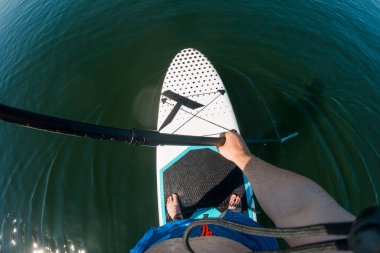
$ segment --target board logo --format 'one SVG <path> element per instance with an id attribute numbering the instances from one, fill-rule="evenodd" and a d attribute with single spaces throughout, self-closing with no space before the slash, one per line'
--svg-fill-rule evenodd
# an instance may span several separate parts
<path id="1" fill-rule="evenodd" d="M 189 99 L 186 97 L 180 95 L 170 90 L 166 90 L 161 94 L 167 98 L 165 98 L 160 99 L 164 104 L 168 98 L 176 102 L 173 109 L 160 127 L 158 131 L 159 131 L 165 127 L 172 122 L 172 121 L 182 106 L 184 106 L 188 108 L 193 110 L 204 106 L 204 105 L 197 102 Z"/>

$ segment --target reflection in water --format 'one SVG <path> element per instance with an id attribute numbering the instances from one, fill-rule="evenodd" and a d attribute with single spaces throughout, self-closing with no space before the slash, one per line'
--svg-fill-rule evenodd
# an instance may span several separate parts
<path id="1" fill-rule="evenodd" d="M 86 252 L 83 246 L 73 243 L 70 239 L 65 239 L 65 243 L 60 243 L 50 240 L 51 243 L 41 243 L 36 239 L 37 235 L 33 235 L 31 240 L 28 240 L 25 231 L 26 224 L 20 219 L 12 219 L 10 214 L 6 214 L 8 215 L 3 219 L 1 226 L 0 237 L 0 252 L 20 252 L 43 253 L 84 253 Z"/>

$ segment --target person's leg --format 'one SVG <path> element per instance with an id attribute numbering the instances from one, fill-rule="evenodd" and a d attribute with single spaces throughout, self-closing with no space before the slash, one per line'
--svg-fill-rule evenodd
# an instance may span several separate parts
<path id="1" fill-rule="evenodd" d="M 167 199 L 166 205 L 167 211 L 170 217 L 173 221 L 183 219 L 179 216 L 181 216 L 181 211 L 180 209 L 178 196 L 176 193 L 172 193 L 174 194 L 169 195 Z"/>

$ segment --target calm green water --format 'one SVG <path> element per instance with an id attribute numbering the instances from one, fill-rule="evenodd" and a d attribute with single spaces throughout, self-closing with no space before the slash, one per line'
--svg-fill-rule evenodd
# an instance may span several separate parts
<path id="1" fill-rule="evenodd" d="M 380 131 L 380 3 L 374 0 L 354 1 L 307 0 L 303 1 L 189 1 L 180 3 L 173 1 L 31 1 L 0 1 L 0 103 L 60 117 L 122 128 L 155 128 L 160 87 L 170 61 L 179 50 L 190 46 L 199 50 L 212 61 L 224 81 L 234 107 L 243 136 L 257 138 L 279 136 L 298 130 L 301 136 L 286 144 L 251 148 L 254 153 L 274 164 L 314 179 L 344 207 L 355 214 L 369 205 L 379 204 L 380 186 Z M 33 246 L 71 252 L 127 252 L 150 226 L 158 225 L 155 176 L 155 149 L 130 147 L 125 144 L 61 136 L 23 128 L 0 121 L 0 190 L 1 252 L 32 252 Z"/>

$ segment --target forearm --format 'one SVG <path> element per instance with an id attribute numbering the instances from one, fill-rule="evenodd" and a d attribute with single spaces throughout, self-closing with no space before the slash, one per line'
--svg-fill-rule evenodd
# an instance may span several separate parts
<path id="1" fill-rule="evenodd" d="M 305 225 L 305 222 L 317 222 L 323 222 L 334 221 L 341 218 L 341 215 L 336 216 L 328 211 L 338 206 L 336 202 L 318 185 L 311 180 L 307 178 L 289 171 L 281 169 L 270 164 L 253 155 L 252 154 L 245 165 L 240 165 L 243 171 L 249 180 L 260 204 L 269 217 L 275 222 L 276 226 L 283 227 L 291 225 L 292 226 Z M 320 214 L 318 218 L 308 217 L 293 217 L 302 213 L 307 210 L 313 208 L 317 208 Z M 323 215 L 323 212 L 329 212 L 329 215 Z"/>
<path id="2" fill-rule="evenodd" d="M 266 162 L 251 154 L 243 139 L 237 134 L 233 132 L 224 133 L 226 139 L 225 144 L 218 147 L 220 154 L 232 161 L 242 170 L 248 179 L 259 202 L 264 211 L 273 221 L 277 227 L 293 227 L 324 223 L 353 221 L 355 217 L 346 211 L 335 202 L 330 195 L 325 192 L 322 188 L 311 180 L 302 176 L 286 170 L 281 169 Z M 336 239 L 336 237 L 326 236 L 320 237 L 286 239 L 291 246 L 320 241 Z"/>
<path id="3" fill-rule="evenodd" d="M 332 197 L 324 191 L 321 187 L 311 180 L 307 178 L 289 171 L 278 168 L 252 155 L 244 160 L 238 165 L 243 171 L 250 182 L 254 192 L 261 206 L 265 212 L 273 221 L 277 227 L 292 227 L 323 223 L 353 221 L 355 217 L 340 207 Z M 292 246 L 327 239 L 335 239 L 333 238 L 324 237 L 316 238 L 287 240 Z"/>

